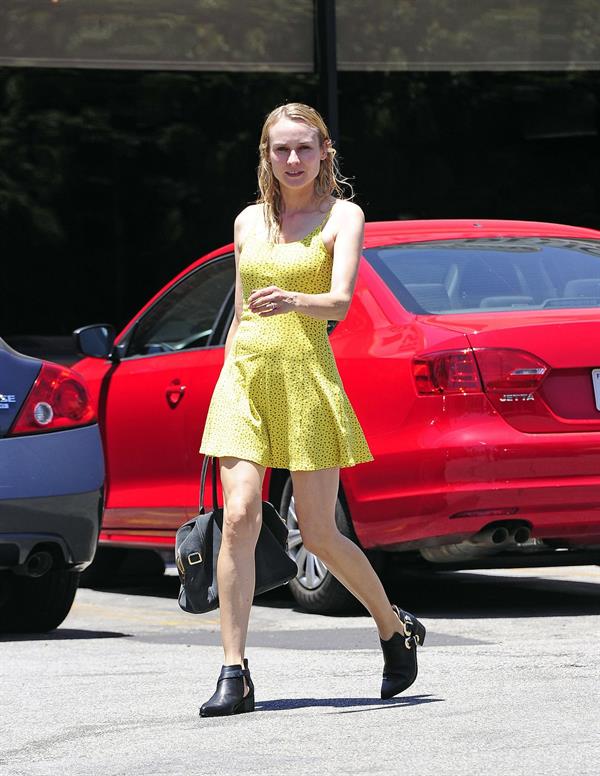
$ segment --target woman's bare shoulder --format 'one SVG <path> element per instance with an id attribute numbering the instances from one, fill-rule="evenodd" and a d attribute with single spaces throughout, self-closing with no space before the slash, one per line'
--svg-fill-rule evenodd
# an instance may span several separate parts
<path id="1" fill-rule="evenodd" d="M 331 219 L 333 230 L 336 234 L 342 229 L 346 230 L 349 225 L 353 225 L 355 229 L 362 230 L 364 226 L 365 220 L 364 212 L 360 206 L 349 200 L 338 199 L 332 209 L 332 215 Z"/>
<path id="2" fill-rule="evenodd" d="M 253 204 L 248 206 L 238 213 L 235 219 L 234 224 L 236 228 L 241 227 L 243 228 L 246 224 L 250 224 L 257 218 L 259 213 L 262 212 L 262 204 Z"/>
<path id="3" fill-rule="evenodd" d="M 345 219 L 350 217 L 351 218 L 364 221 L 365 216 L 361 207 L 357 204 L 349 200 L 339 199 L 334 203 L 333 213 L 338 213 Z"/>
<path id="4" fill-rule="evenodd" d="M 236 217 L 234 223 L 234 232 L 236 241 L 240 244 L 244 241 L 245 236 L 256 222 L 257 219 L 262 211 L 262 204 L 252 204 L 243 209 Z"/>

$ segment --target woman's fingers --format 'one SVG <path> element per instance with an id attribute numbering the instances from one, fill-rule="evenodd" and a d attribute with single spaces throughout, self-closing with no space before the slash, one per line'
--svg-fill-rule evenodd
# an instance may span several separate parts
<path id="1" fill-rule="evenodd" d="M 253 291 L 248 300 L 249 307 L 253 312 L 267 313 L 271 313 L 278 310 L 281 304 L 280 299 L 282 295 L 281 289 L 274 287 L 267 288 Z"/>
<path id="2" fill-rule="evenodd" d="M 274 286 L 270 286 L 261 289 L 253 290 L 248 298 L 248 302 L 252 304 L 257 301 L 262 300 L 267 296 L 277 292 L 282 292 L 279 288 Z"/>

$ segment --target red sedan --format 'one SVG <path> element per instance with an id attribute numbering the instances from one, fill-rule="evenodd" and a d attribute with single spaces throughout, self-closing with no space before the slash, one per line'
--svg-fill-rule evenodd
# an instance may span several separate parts
<path id="1" fill-rule="evenodd" d="M 379 560 L 385 551 L 403 552 L 405 560 L 444 569 L 598 562 L 600 543 L 600 231 L 554 224 L 511 221 L 440 220 L 369 223 L 352 307 L 342 322 L 332 322 L 330 340 L 345 388 L 365 433 L 375 461 L 341 470 L 338 516 L 340 528 Z M 209 401 L 223 362 L 224 342 L 233 313 L 234 263 L 232 244 L 196 260 L 153 297 L 116 338 L 107 324 L 78 329 L 79 348 L 89 356 L 74 367 L 84 376 L 97 403 L 107 456 L 107 495 L 101 545 L 170 549 L 177 526 L 196 512 L 200 461 L 198 450 Z M 264 495 L 286 515 L 291 531 L 290 551 L 297 559 L 301 574 L 290 585 L 296 600 L 315 612 L 346 608 L 351 598 L 319 559 L 304 550 L 296 525 L 289 472 L 274 469 L 266 474 Z"/>

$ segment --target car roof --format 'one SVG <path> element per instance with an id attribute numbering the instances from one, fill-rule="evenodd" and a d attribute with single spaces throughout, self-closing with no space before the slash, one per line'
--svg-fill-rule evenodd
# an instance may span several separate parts
<path id="1" fill-rule="evenodd" d="M 589 228 L 542 222 L 514 220 L 478 219 L 423 219 L 421 220 L 404 220 L 369 222 L 365 223 L 365 233 L 364 246 L 367 248 L 397 243 L 436 240 L 485 237 L 525 237 L 529 236 L 546 237 L 567 237 L 585 239 L 600 239 L 600 231 Z"/>
<path id="2" fill-rule="evenodd" d="M 546 237 L 567 237 L 585 239 L 600 239 L 600 231 L 589 228 L 542 222 L 511 220 L 473 219 L 420 219 L 418 220 L 368 221 L 365 225 L 364 248 L 422 241 L 483 237 L 523 237 L 527 236 Z M 167 284 L 157 291 L 126 325 L 121 332 L 126 331 L 140 315 L 150 308 L 166 289 L 173 286 L 191 271 L 210 260 L 234 251 L 234 243 L 228 243 L 200 257 L 176 274 Z"/>

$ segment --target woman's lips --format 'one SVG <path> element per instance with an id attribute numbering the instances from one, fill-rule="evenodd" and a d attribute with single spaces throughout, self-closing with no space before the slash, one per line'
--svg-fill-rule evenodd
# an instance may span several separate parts
<path id="1" fill-rule="evenodd" d="M 294 172 L 288 171 L 286 171 L 286 175 L 290 176 L 291 177 L 298 177 L 302 175 L 303 173 L 303 171 Z"/>

